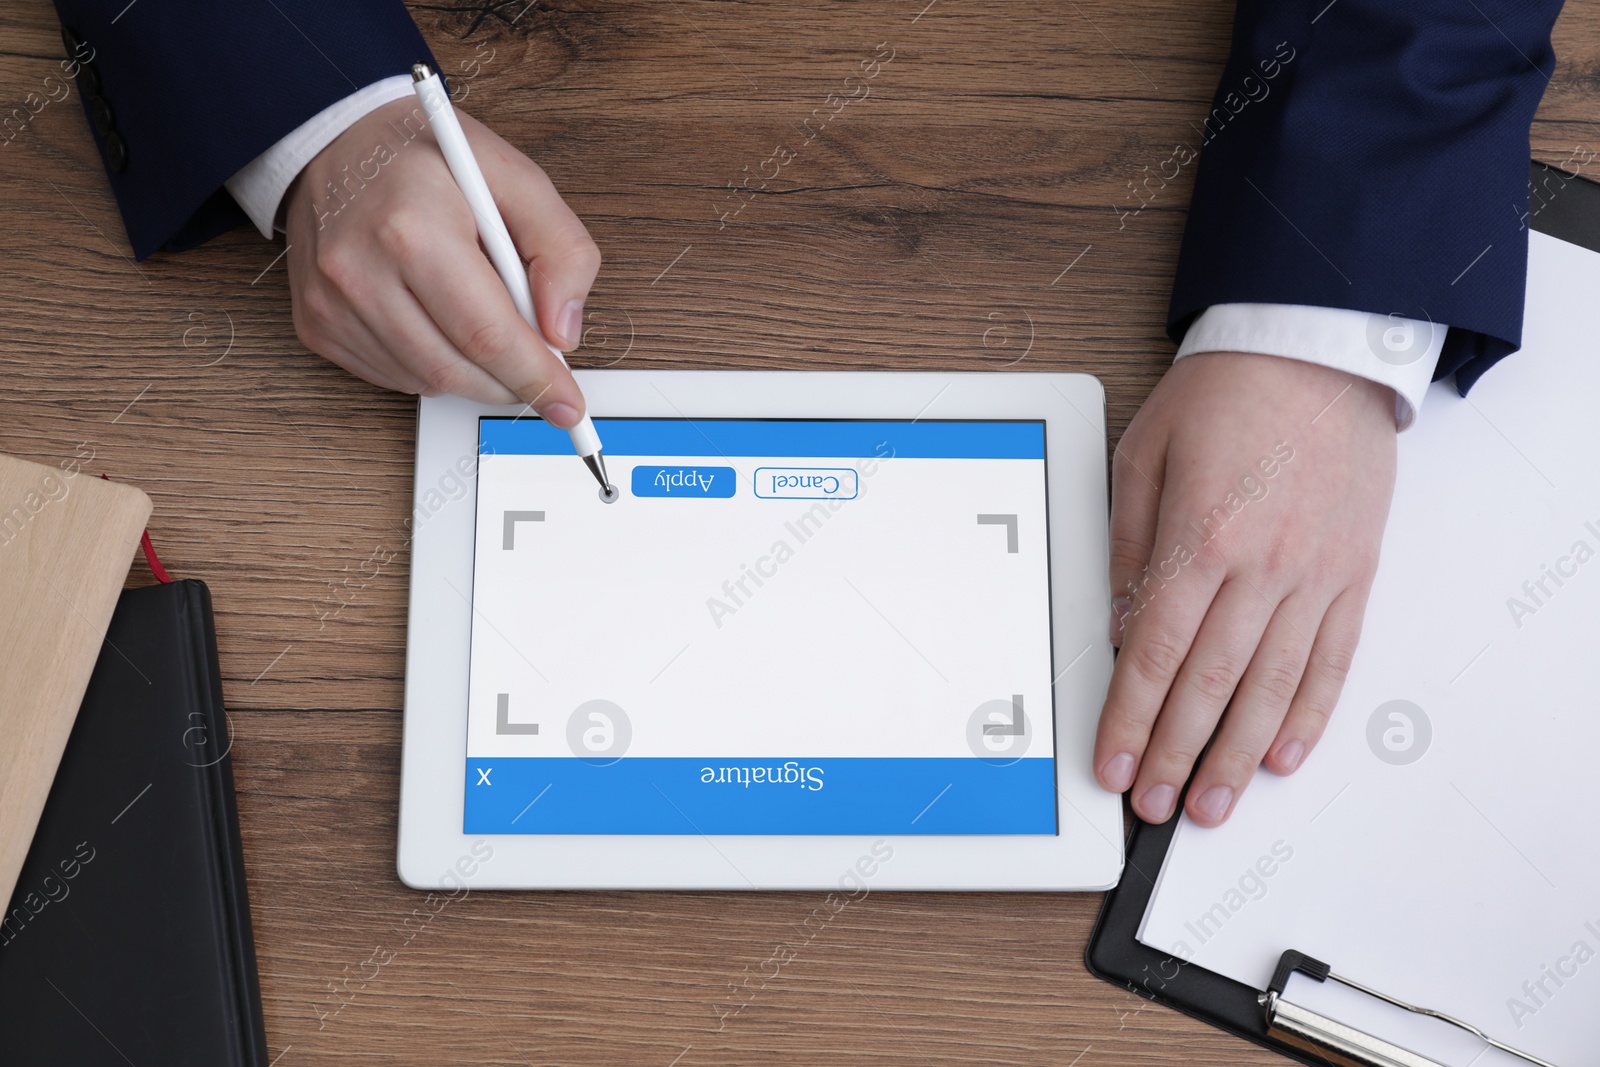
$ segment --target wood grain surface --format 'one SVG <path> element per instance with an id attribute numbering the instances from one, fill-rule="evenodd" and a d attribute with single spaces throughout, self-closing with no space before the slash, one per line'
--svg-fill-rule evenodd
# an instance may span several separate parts
<path id="1" fill-rule="evenodd" d="M 1081 963 L 1098 895 L 872 894 L 808 933 L 821 894 L 475 894 L 448 902 L 403 888 L 394 869 L 414 400 L 377 391 L 300 348 L 290 322 L 281 247 L 242 229 L 193 252 L 135 264 L 76 99 L 47 104 L 0 155 L 0 450 L 48 464 L 92 450 L 87 469 L 142 487 L 156 502 L 150 530 L 170 571 L 208 581 L 215 598 L 269 1042 L 277 1064 L 701 1064 L 790 1063 L 1221 1064 L 1274 1062 L 1274 1057 L 1091 977 Z M 605 253 L 578 366 L 1082 370 L 1105 380 L 1115 437 L 1172 358 L 1162 322 L 1194 170 L 1187 166 L 1139 213 L 1129 185 L 1159 171 L 1178 145 L 1194 146 L 1226 53 L 1232 6 L 1211 0 L 778 2 L 450 1 L 411 8 L 468 109 L 541 162 Z M 1558 66 L 1533 129 L 1534 156 L 1556 163 L 1600 148 L 1600 9 L 1573 3 L 1557 27 Z M 40 0 L 0 7 L 0 112 L 24 104 L 63 57 L 53 9 Z M 827 95 L 857 92 L 862 61 L 893 55 L 836 116 Z"/>

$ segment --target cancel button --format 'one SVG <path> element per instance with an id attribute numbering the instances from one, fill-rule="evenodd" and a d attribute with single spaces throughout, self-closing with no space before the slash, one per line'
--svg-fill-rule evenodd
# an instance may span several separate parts
<path id="1" fill-rule="evenodd" d="M 761 467 L 756 470 L 754 478 L 755 494 L 759 498 L 782 499 L 854 499 L 858 490 L 858 472 L 851 468 L 783 468 Z"/>

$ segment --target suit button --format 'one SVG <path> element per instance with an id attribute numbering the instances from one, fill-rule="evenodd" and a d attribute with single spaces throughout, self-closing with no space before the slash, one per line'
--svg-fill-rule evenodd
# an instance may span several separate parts
<path id="1" fill-rule="evenodd" d="M 85 63 L 80 65 L 77 79 L 80 90 L 86 97 L 93 97 L 99 95 L 101 88 L 101 83 L 97 72 L 93 66 Z"/>
<path id="2" fill-rule="evenodd" d="M 83 43 L 76 33 L 66 27 L 62 27 L 61 34 L 63 44 L 70 58 L 76 59 L 81 55 L 84 47 Z"/>
<path id="3" fill-rule="evenodd" d="M 120 173 L 126 169 L 128 160 L 128 154 L 126 144 L 118 133 L 114 131 L 104 134 L 104 146 L 107 163 L 112 171 Z"/>
<path id="4" fill-rule="evenodd" d="M 109 134 L 115 129 L 115 124 L 112 110 L 110 106 L 103 98 L 97 96 L 90 99 L 89 104 L 92 124 L 97 132 L 104 136 Z"/>

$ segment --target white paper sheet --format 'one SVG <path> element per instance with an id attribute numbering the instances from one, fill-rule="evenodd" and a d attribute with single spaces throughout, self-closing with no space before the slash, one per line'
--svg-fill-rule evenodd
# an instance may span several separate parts
<path id="1" fill-rule="evenodd" d="M 1600 1042 L 1600 686 L 1600 255 L 1534 232 L 1531 241 L 1524 348 L 1463 398 L 1435 384 L 1416 427 L 1401 438 L 1397 489 L 1357 660 L 1324 738 L 1299 772 L 1284 780 L 1262 770 L 1226 825 L 1213 830 L 1180 824 L 1140 931 L 1141 942 L 1252 986 L 1265 988 L 1281 950 L 1298 948 L 1370 987 L 1471 1021 L 1497 1038 L 1564 1066 L 1595 1062 Z M 1291 998 L 1459 1067 L 1519 1063 L 1482 1043 L 1335 986 L 1296 979 Z"/>

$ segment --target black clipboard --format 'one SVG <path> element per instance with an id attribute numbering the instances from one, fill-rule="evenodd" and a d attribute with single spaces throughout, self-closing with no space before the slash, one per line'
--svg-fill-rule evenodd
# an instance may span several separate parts
<path id="1" fill-rule="evenodd" d="M 1179 821 L 1175 816 L 1162 825 L 1150 825 L 1136 819 L 1127 844 L 1122 881 L 1106 895 L 1086 950 L 1086 966 L 1094 975 L 1149 999 L 1312 1067 L 1327 1067 L 1334 1062 L 1269 1035 L 1261 991 L 1139 943 L 1136 936 Z M 1584 166 L 1597 164 L 1595 152 L 1585 159 L 1570 158 L 1562 168 L 1534 161 L 1531 165 L 1529 210 L 1525 222 L 1531 229 L 1600 254 L 1600 184 L 1582 176 Z M 1183 811 L 1181 796 L 1176 811 Z"/>

